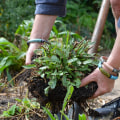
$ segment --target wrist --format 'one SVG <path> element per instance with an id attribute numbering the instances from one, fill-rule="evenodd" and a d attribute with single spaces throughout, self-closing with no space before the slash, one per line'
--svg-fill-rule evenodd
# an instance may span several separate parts
<path id="1" fill-rule="evenodd" d="M 119 57 L 120 55 L 115 55 L 117 54 L 113 55 L 110 55 L 107 60 L 106 62 L 113 67 L 113 68 L 118 69 L 120 68 L 120 58 Z"/>
<path id="2" fill-rule="evenodd" d="M 30 43 L 38 43 L 36 44 L 40 43 L 40 45 L 41 45 L 45 43 L 49 44 L 51 43 L 47 40 L 43 39 L 32 39 L 28 41 L 27 42 L 28 46 Z"/>
<path id="3" fill-rule="evenodd" d="M 100 58 L 100 61 L 98 65 L 98 67 L 102 74 L 103 74 L 107 77 L 111 79 L 116 80 L 118 78 L 118 74 L 120 71 L 120 70 L 118 70 L 109 65 L 106 61 L 107 61 L 107 57 L 103 56 Z"/>
<path id="4" fill-rule="evenodd" d="M 113 70 L 109 68 L 110 65 L 108 63 L 106 67 L 106 62 L 104 62 L 102 66 L 104 70 L 105 70 L 110 74 L 116 76 L 118 76 L 118 74 L 112 71 Z"/>
<path id="5" fill-rule="evenodd" d="M 108 59 L 107 57 L 103 56 L 100 57 L 101 64 L 102 64 L 104 69 L 105 69 L 109 72 L 114 75 L 118 75 L 120 71 L 120 69 L 117 69 L 113 67 L 113 66 L 109 64 Z"/>

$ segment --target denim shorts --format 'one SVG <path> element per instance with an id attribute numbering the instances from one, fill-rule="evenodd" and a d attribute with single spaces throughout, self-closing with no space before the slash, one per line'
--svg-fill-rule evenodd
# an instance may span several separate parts
<path id="1" fill-rule="evenodd" d="M 67 0 L 35 0 L 36 6 L 35 14 L 39 14 L 52 15 L 56 15 L 62 17 L 66 15 L 66 4 Z"/>

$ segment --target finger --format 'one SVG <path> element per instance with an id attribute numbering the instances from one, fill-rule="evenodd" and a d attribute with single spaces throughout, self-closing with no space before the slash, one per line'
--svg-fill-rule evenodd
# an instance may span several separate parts
<path id="1" fill-rule="evenodd" d="M 103 92 L 99 90 L 99 87 L 96 92 L 94 94 L 90 99 L 91 99 L 95 98 L 104 94 Z"/>
<path id="2" fill-rule="evenodd" d="M 31 64 L 31 59 L 34 54 L 34 51 L 40 47 L 42 45 L 38 43 L 31 43 L 28 49 L 26 56 L 26 65 Z"/>
<path id="3" fill-rule="evenodd" d="M 36 46 L 32 44 L 30 44 L 30 45 L 27 52 L 26 57 L 26 65 L 31 64 L 31 59 L 34 53 L 35 49 L 37 49 L 37 46 Z"/>
<path id="4" fill-rule="evenodd" d="M 93 75 L 90 75 L 86 77 L 81 81 L 81 83 L 80 87 L 82 87 L 89 84 L 90 83 L 94 81 L 95 81 L 93 77 L 91 76 Z"/>
<path id="5" fill-rule="evenodd" d="M 26 65 L 31 64 L 31 59 L 34 53 L 33 49 L 31 52 L 29 49 L 26 55 Z"/>

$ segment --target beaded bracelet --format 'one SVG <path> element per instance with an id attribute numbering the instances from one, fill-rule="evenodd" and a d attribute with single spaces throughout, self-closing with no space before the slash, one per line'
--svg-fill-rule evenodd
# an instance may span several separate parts
<path id="1" fill-rule="evenodd" d="M 28 41 L 27 42 L 28 46 L 30 42 L 31 43 L 37 42 L 40 43 L 45 43 L 49 44 L 51 43 L 46 40 L 42 39 L 33 39 Z"/>
<path id="2" fill-rule="evenodd" d="M 107 57 L 103 56 L 101 56 L 100 60 L 104 66 L 112 72 L 113 72 L 118 75 L 120 71 L 120 70 L 116 69 L 109 65 L 106 61 L 107 61 Z"/>
<path id="3" fill-rule="evenodd" d="M 103 62 L 101 60 L 98 65 L 98 67 L 102 74 L 103 74 L 107 77 L 113 80 L 119 79 L 118 78 L 118 76 L 116 76 L 112 75 L 102 68 L 102 66 Z"/>

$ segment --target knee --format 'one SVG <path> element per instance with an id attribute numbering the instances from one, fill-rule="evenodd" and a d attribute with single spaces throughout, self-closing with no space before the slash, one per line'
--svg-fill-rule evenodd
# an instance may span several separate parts
<path id="1" fill-rule="evenodd" d="M 115 18 L 118 19 L 120 16 L 120 0 L 110 0 L 111 5 L 113 12 Z"/>

